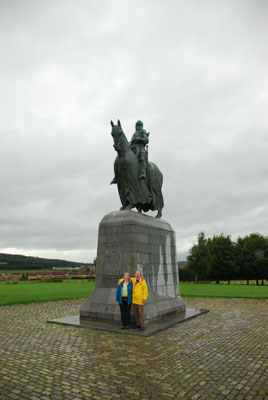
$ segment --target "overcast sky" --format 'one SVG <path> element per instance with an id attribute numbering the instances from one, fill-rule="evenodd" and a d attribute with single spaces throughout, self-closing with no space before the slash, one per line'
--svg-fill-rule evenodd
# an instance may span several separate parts
<path id="1" fill-rule="evenodd" d="M 177 235 L 178 259 L 183 260 L 199 232 L 204 231 L 209 236 L 222 233 L 237 236 L 257 232 L 267 235 L 268 217 L 268 162 L 268 2 L 264 0 L 194 1 L 162 0 L 108 1 L 54 0 L 0 0 L 0 251 L 89 262 L 96 256 L 98 224 L 104 215 L 120 208 L 116 185 L 108 185 L 113 177 L 113 164 L 116 154 L 112 146 L 110 121 L 119 119 L 129 140 L 134 131 L 136 120 L 142 119 L 146 130 L 150 131 L 149 158 L 159 166 L 164 176 L 163 192 L 165 203 L 162 217 L 171 224 Z"/>

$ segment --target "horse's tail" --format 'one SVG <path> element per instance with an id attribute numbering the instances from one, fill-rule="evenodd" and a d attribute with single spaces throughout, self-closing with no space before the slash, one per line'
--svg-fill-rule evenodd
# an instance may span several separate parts
<path id="1" fill-rule="evenodd" d="M 149 161 L 148 166 L 148 184 L 152 197 L 151 209 L 154 210 L 161 210 L 164 206 L 164 201 L 161 188 L 162 188 L 163 182 L 163 174 L 155 164 Z"/>

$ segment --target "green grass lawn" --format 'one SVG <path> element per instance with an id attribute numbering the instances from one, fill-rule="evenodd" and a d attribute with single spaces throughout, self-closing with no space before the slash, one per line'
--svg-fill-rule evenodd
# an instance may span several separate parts
<path id="1" fill-rule="evenodd" d="M 87 297 L 94 287 L 94 283 L 87 280 L 64 280 L 61 282 L 49 282 L 21 281 L 15 284 L 4 282 L 0 284 L 0 305 L 25 304 L 35 302 L 41 302 L 80 298 Z M 181 295 L 185 297 L 210 297 L 233 298 L 268 299 L 268 286 L 238 285 L 215 284 L 189 283 L 182 282 L 180 285 Z"/>
<path id="2" fill-rule="evenodd" d="M 268 286 L 239 285 L 237 284 L 232 285 L 222 284 L 213 284 L 191 283 L 181 282 L 180 285 L 181 296 L 188 297 L 207 297 L 230 298 L 241 298 L 264 299 L 268 299 Z"/>
<path id="3" fill-rule="evenodd" d="M 72 299 L 87 297 L 94 287 L 95 282 L 90 282 L 87 280 L 65 280 L 61 282 L 35 282 L 21 281 L 16 284 L 0 283 L 0 305 L 25 304 L 35 302 L 42 302 L 59 300 Z"/>

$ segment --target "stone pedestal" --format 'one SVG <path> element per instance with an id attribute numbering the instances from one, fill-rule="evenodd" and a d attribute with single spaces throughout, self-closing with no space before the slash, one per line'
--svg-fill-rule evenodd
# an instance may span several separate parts
<path id="1" fill-rule="evenodd" d="M 122 277 L 124 272 L 129 272 L 133 277 L 137 269 L 141 270 L 148 286 L 149 296 L 145 306 L 145 323 L 147 324 L 185 311 L 185 306 L 179 294 L 179 282 L 176 252 L 176 245 L 175 234 L 170 225 L 164 220 L 155 218 L 132 211 L 118 211 L 107 214 L 102 220 L 99 226 L 97 259 L 95 288 L 85 302 L 80 311 L 80 321 L 86 320 L 95 321 L 106 321 L 110 323 L 118 323 L 120 319 L 119 307 L 115 301 L 115 295 L 118 279 Z"/>

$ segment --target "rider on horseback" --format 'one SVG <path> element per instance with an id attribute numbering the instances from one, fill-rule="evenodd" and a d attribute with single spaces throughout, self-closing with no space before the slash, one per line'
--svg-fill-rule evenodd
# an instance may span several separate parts
<path id="1" fill-rule="evenodd" d="M 149 132 L 147 132 L 143 128 L 143 122 L 139 120 L 136 123 L 136 131 L 133 135 L 130 144 L 131 149 L 136 155 L 139 161 L 139 180 L 144 179 L 146 179 L 146 175 L 147 163 L 148 159 L 147 156 L 146 146 L 149 142 Z"/>
<path id="2" fill-rule="evenodd" d="M 131 142 L 129 143 L 119 120 L 117 126 L 111 121 L 112 130 L 111 134 L 113 138 L 114 148 L 117 152 L 117 156 L 114 163 L 114 170 L 115 176 L 111 183 L 112 184 L 116 183 L 122 205 L 121 210 L 130 210 L 135 208 L 140 212 L 144 212 L 158 210 L 156 218 L 161 218 L 164 202 L 161 189 L 163 181 L 163 176 L 157 165 L 147 160 L 147 154 L 146 147 L 149 141 L 149 134 L 143 128 L 143 124 L 140 120 L 136 124 L 136 131 L 133 136 Z"/>

